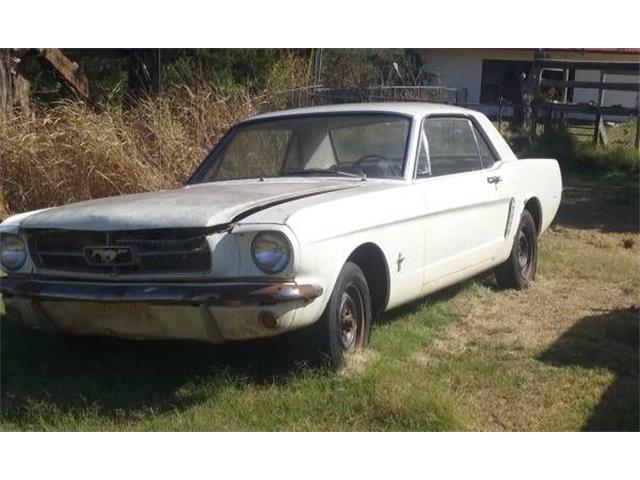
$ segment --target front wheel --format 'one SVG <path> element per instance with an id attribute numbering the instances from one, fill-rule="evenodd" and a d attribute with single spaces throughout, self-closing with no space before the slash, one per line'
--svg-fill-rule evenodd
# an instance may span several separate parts
<path id="1" fill-rule="evenodd" d="M 537 230 L 532 216 L 527 209 L 522 214 L 519 226 L 514 239 L 514 243 L 509 258 L 495 269 L 495 275 L 498 285 L 502 288 L 524 289 L 534 280 L 537 268 L 538 249 L 537 246 Z"/>
<path id="2" fill-rule="evenodd" d="M 344 364 L 345 355 L 365 348 L 369 341 L 372 314 L 370 293 L 364 274 L 356 264 L 347 262 L 341 270 L 330 298 L 320 319 L 313 325 L 305 330 L 310 345 L 312 358 L 328 364 L 335 369 Z"/>

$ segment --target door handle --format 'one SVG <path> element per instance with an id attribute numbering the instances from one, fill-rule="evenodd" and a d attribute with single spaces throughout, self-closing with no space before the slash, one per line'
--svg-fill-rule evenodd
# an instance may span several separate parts
<path id="1" fill-rule="evenodd" d="M 490 184 L 494 184 L 496 185 L 501 182 L 501 177 L 499 176 L 490 176 L 488 177 L 487 178 L 487 182 Z"/>

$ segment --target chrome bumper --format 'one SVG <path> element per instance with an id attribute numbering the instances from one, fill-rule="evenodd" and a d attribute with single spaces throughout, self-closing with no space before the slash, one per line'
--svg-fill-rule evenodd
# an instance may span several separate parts
<path id="1" fill-rule="evenodd" d="M 220 305 L 224 306 L 243 305 L 272 305 L 287 302 L 299 301 L 308 302 L 322 295 L 323 289 L 318 285 L 287 283 L 268 283 L 251 281 L 182 283 L 148 282 L 116 282 L 74 281 L 55 279 L 40 279 L 32 277 L 10 275 L 0 279 L 0 292 L 4 298 L 20 297 L 38 301 L 64 300 L 72 301 L 113 302 L 121 303 L 125 302 L 182 305 Z"/>

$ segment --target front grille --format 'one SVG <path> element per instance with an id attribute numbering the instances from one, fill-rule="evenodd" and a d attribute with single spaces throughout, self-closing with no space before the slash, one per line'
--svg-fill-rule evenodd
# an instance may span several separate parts
<path id="1" fill-rule="evenodd" d="M 27 230 L 26 234 L 31 256 L 36 266 L 43 269 L 60 271 L 105 274 L 187 273 L 208 271 L 211 267 L 211 252 L 205 236 L 200 229 L 172 229 L 104 232 L 89 231 L 49 230 Z M 86 249 L 96 248 L 107 248 L 129 247 L 133 254 L 133 261 L 125 265 L 110 264 L 98 265 L 86 259 Z"/>

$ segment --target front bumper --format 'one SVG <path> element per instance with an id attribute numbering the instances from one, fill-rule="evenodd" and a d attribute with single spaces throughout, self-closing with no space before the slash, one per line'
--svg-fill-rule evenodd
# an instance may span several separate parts
<path id="1" fill-rule="evenodd" d="M 323 291 L 322 287 L 316 285 L 288 283 L 236 282 L 164 283 L 142 282 L 107 282 L 55 280 L 18 276 L 8 276 L 0 279 L 0 292 L 4 298 L 25 297 L 38 301 L 61 300 L 109 302 L 139 302 L 159 304 L 216 305 L 229 305 L 258 304 L 265 305 L 297 301 L 310 301 L 321 295 Z"/>
<path id="2" fill-rule="evenodd" d="M 266 283 L 257 281 L 207 282 L 116 282 L 75 281 L 56 279 L 48 279 L 17 275 L 10 275 L 0 279 L 0 292 L 10 315 L 32 326 L 62 331 L 66 333 L 104 335 L 131 338 L 193 339 L 218 343 L 224 341 L 272 336 L 290 329 L 293 325 L 296 313 L 324 292 L 318 285 L 287 283 Z M 276 327 L 267 328 L 259 320 L 266 312 L 277 320 Z"/>

